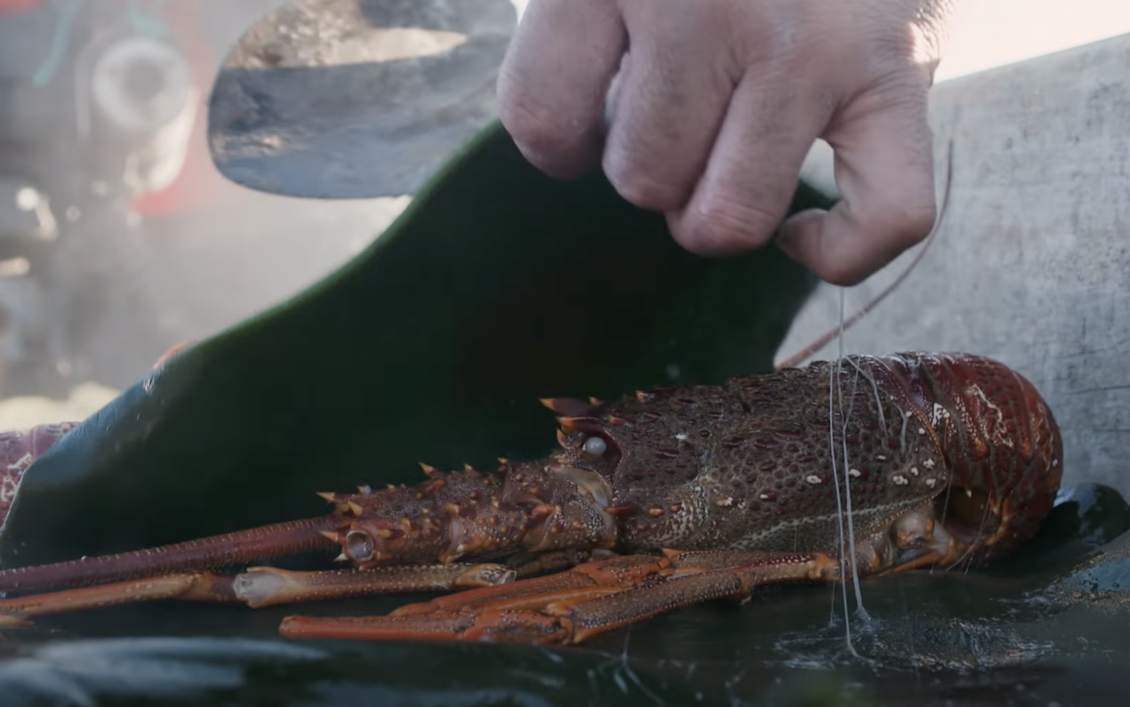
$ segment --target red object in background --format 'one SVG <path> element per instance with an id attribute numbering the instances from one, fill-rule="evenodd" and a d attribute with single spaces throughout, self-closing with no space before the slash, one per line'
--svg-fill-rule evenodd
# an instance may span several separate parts
<path id="1" fill-rule="evenodd" d="M 172 30 L 178 43 L 188 55 L 196 86 L 200 92 L 190 142 L 184 164 L 175 181 L 165 189 L 141 195 L 134 202 L 134 210 L 144 218 L 168 217 L 220 207 L 233 201 L 246 190 L 225 178 L 216 167 L 211 157 L 207 136 L 208 100 L 221 59 L 204 34 L 199 13 L 207 8 L 196 0 L 169 3 L 164 11 L 164 19 Z M 0 14 L 28 10 L 42 4 L 43 0 L 0 0 Z"/>
<path id="2" fill-rule="evenodd" d="M 200 92 L 195 120 L 186 158 L 180 174 L 172 184 L 163 190 L 141 195 L 134 203 L 135 211 L 144 218 L 168 216 L 218 207 L 235 199 L 242 189 L 222 176 L 212 160 L 207 138 L 208 100 L 220 63 L 213 47 L 201 32 L 202 24 L 199 18 L 202 3 L 194 2 L 169 3 L 165 19 L 173 30 L 177 40 L 188 56 L 196 85 Z M 21 0 L 25 2 L 37 2 L 40 0 Z M 0 0 L 1 3 L 14 0 Z"/>
<path id="3" fill-rule="evenodd" d="M 134 202 L 134 210 L 145 219 L 215 208 L 231 201 L 237 197 L 242 189 L 225 178 L 219 171 L 212 160 L 207 140 L 207 90 L 201 95 L 185 162 L 180 173 L 172 184 L 162 190 L 141 195 Z M 211 89 L 211 71 L 209 71 L 209 81 L 201 87 Z"/>
<path id="4" fill-rule="evenodd" d="M 0 13 L 11 12 L 29 9 L 39 4 L 42 0 L 0 0 Z"/>

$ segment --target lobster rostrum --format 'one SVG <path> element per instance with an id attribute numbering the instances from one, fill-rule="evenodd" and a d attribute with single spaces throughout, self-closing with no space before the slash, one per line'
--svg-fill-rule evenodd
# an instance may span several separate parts
<path id="1" fill-rule="evenodd" d="M 441 471 L 422 464 L 427 479 L 416 485 L 320 494 L 333 505 L 331 514 L 152 549 L 47 565 L 0 570 L 0 591 L 17 595 L 0 601 L 0 626 L 22 624 L 40 615 L 143 600 L 168 599 L 241 603 L 254 606 L 398 591 L 463 590 L 376 617 L 287 617 L 279 628 L 283 636 L 388 639 L 440 639 L 578 643 L 602 632 L 692 604 L 723 598 L 746 599 L 757 584 L 844 580 L 852 571 L 872 575 L 925 567 L 948 568 L 994 562 L 1031 537 L 1050 510 L 1062 476 L 1062 442 L 1053 414 L 1030 382 L 998 361 L 966 354 L 906 353 L 884 357 L 860 356 L 730 380 L 723 385 L 662 388 L 610 403 L 557 398 L 542 401 L 559 416 L 558 451 L 543 459 L 518 464 L 502 459 L 496 472 Z M 213 571 L 316 548 L 334 549 L 349 568 L 308 572 L 253 566 L 230 576 Z M 854 558 L 847 557 L 841 498 L 850 492 Z"/>

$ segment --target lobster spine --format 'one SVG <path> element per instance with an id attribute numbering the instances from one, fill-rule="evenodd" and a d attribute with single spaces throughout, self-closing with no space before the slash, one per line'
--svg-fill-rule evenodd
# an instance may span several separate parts
<path id="1" fill-rule="evenodd" d="M 613 546 L 617 537 L 617 521 L 607 510 L 612 491 L 598 475 L 581 469 L 536 463 L 512 467 L 506 462 L 497 474 L 484 474 L 469 468 L 461 472 L 444 472 L 422 464 L 430 480 L 420 484 L 373 491 L 363 487 L 358 494 L 322 493 L 334 505 L 340 528 L 332 536 L 343 548 L 343 558 L 362 568 L 402 564 L 450 563 L 467 556 L 482 559 L 515 553 Z"/>

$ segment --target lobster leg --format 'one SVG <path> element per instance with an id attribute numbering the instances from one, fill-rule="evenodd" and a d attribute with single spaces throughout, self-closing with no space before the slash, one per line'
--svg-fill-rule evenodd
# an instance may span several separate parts
<path id="1" fill-rule="evenodd" d="M 514 581 L 515 571 L 497 564 L 450 564 L 427 566 L 400 566 L 360 570 L 350 569 L 305 572 L 266 567 L 253 567 L 237 575 L 222 575 L 209 572 L 179 573 L 0 600 L 0 626 L 22 625 L 31 617 L 147 601 L 174 599 L 188 601 L 244 604 L 252 608 L 307 601 L 315 601 L 400 592 L 456 590 L 491 586 Z"/>
<path id="2" fill-rule="evenodd" d="M 487 587 L 513 582 L 515 575 L 514 571 L 499 564 L 462 564 L 384 567 L 369 569 L 352 569 L 306 572 L 291 571 L 268 567 L 253 567 L 236 577 L 234 591 L 240 600 L 252 608 L 291 603 L 415 591 L 440 591 Z"/>
<path id="3" fill-rule="evenodd" d="M 835 581 L 841 577 L 839 558 L 823 553 L 794 554 L 732 551 L 690 552 L 666 551 L 666 557 L 626 556 L 581 565 L 561 575 L 535 578 L 497 587 L 484 588 L 440 598 L 428 603 L 405 606 L 388 616 L 345 618 L 288 616 L 280 627 L 280 635 L 293 638 L 338 638 L 396 640 L 415 639 L 512 641 L 526 643 L 579 643 L 605 631 L 635 623 L 672 610 L 721 598 L 746 599 L 755 585 L 796 581 Z"/>
<path id="4" fill-rule="evenodd" d="M 230 579 L 204 572 L 172 574 L 18 598 L 0 600 L 0 627 L 28 625 L 30 617 L 92 609 L 145 601 L 176 599 L 230 603 L 239 601 L 232 592 Z"/>

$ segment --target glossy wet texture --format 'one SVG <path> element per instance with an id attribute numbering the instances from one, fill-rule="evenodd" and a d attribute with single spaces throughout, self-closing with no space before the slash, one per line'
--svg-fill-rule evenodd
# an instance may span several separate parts
<path id="1" fill-rule="evenodd" d="M 841 594 L 826 587 L 776 587 L 758 591 L 745 607 L 720 601 L 667 615 L 627 630 L 614 631 L 581 648 L 553 649 L 478 644 L 282 641 L 275 633 L 279 620 L 296 606 L 253 611 L 240 607 L 158 604 L 41 619 L 39 628 L 6 631 L 0 645 L 0 705 L 48 704 L 213 705 L 240 704 L 324 705 L 350 702 L 407 705 L 763 704 L 768 705 L 1082 705 L 1120 704 L 1124 690 L 1116 665 L 1130 659 L 1130 642 L 1124 629 L 1130 558 L 1125 530 L 1130 529 L 1130 506 L 1110 489 L 1084 485 L 1063 491 L 1046 529 L 1025 553 L 995 570 L 964 575 L 920 573 L 867 580 L 862 587 L 870 621 L 851 622 L 856 659 L 847 652 L 842 619 L 831 620 L 832 606 L 841 611 Z M 427 594 L 297 606 L 308 614 L 383 612 Z"/>

